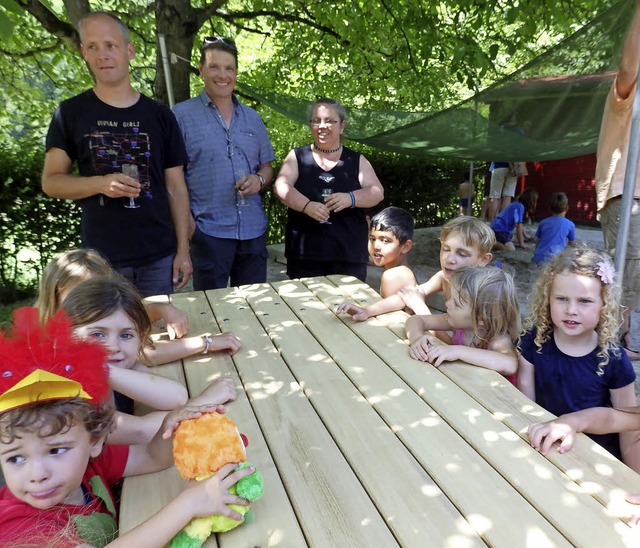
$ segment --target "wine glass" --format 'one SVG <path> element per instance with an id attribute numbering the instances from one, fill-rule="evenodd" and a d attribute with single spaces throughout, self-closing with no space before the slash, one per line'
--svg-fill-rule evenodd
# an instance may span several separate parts
<path id="1" fill-rule="evenodd" d="M 137 181 L 139 180 L 139 172 L 137 164 L 122 164 L 122 173 L 128 176 Z M 139 208 L 140 206 L 135 202 L 135 198 L 129 197 L 123 206 L 126 208 Z"/>
<path id="2" fill-rule="evenodd" d="M 234 182 L 236 193 L 236 204 L 240 207 L 248 205 L 248 201 L 237 186 L 237 184 L 247 176 L 247 172 L 242 168 L 234 169 L 234 174 L 235 184 Z"/>
<path id="3" fill-rule="evenodd" d="M 325 202 L 326 198 L 332 194 L 333 190 L 332 189 L 327 187 L 328 188 L 323 188 L 321 192 L 321 195 L 323 199 L 323 203 Z M 331 221 L 327 220 L 328 221 L 320 221 L 321 224 L 332 224 Z"/>

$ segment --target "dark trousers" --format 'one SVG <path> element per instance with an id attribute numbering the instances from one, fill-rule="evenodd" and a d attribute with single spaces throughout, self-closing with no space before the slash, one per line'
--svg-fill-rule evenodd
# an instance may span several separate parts
<path id="1" fill-rule="evenodd" d="M 133 283 L 143 297 L 154 295 L 167 295 L 173 292 L 172 274 L 174 254 L 163 258 L 148 264 L 135 267 L 124 267 L 116 269 L 116 271 Z"/>
<path id="2" fill-rule="evenodd" d="M 191 256 L 193 267 L 193 285 L 195 290 L 204 290 L 222 288 L 241 285 L 266 282 L 267 272 L 267 261 L 266 234 L 251 240 L 241 240 L 217 238 L 205 234 L 197 228 L 191 240 Z"/>

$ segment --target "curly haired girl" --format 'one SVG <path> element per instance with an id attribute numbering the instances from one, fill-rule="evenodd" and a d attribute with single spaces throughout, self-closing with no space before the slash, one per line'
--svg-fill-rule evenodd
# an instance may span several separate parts
<path id="1" fill-rule="evenodd" d="M 637 405 L 634 387 L 635 373 L 629 360 L 616 343 L 621 322 L 620 289 L 610 257 L 603 251 L 582 246 L 566 249 L 547 264 L 534 284 L 531 297 L 531 312 L 525 323 L 525 331 L 517 347 L 520 353 L 517 386 L 522 392 L 552 413 L 560 415 L 592 407 L 631 407 Z M 617 434 L 592 436 L 594 440 L 630 465 L 640 465 L 640 444 L 636 443 L 634 433 L 627 433 L 618 438 Z"/>

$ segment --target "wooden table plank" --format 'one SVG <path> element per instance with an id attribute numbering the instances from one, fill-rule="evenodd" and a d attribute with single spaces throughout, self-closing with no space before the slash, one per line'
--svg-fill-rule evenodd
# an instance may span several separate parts
<path id="1" fill-rule="evenodd" d="M 248 350 L 233 358 L 261 428 L 306 538 L 312 546 L 398 546 L 396 542 L 365 491 L 331 438 L 300 386 L 269 339 L 254 313 L 234 291 L 219 299 L 210 298 L 216 317 L 229 320 L 230 325 L 243 327 L 238 332 Z M 273 290 L 264 285 L 243 288 L 252 307 L 275 297 Z M 267 490 L 264 499 L 266 505 L 269 494 Z M 282 545 L 297 546 L 286 541 Z"/>
<path id="2" fill-rule="evenodd" d="M 637 506 L 633 507 L 624 501 L 624 493 L 619 486 L 624 485 L 627 492 L 640 493 L 640 476 L 584 434 L 579 434 L 572 450 L 564 455 L 554 450 L 547 455 L 548 460 L 588 491 L 615 515 L 625 520 L 633 510 L 637 511 Z M 451 363 L 440 368 L 442 372 L 457 383 L 498 418 L 528 442 L 527 429 L 530 423 L 551 420 L 554 416 L 529 399 L 503 377 L 495 372 L 461 363 Z"/>
<path id="3" fill-rule="evenodd" d="M 632 513 L 637 512 L 637 506 L 628 504 L 624 499 L 626 492 L 640 493 L 640 476 L 621 462 L 584 434 L 580 434 L 572 451 L 563 455 L 556 452 L 550 453 L 547 458 L 608 508 L 615 516 L 625 519 Z M 496 372 L 460 363 L 450 363 L 439 368 L 443 373 L 454 381 L 492 413 L 527 441 L 526 430 L 530 423 L 549 420 L 555 416 L 530 400 Z M 373 289 L 355 278 L 331 276 L 329 280 L 338 285 L 343 299 L 356 295 L 361 301 L 375 302 L 379 297 Z M 374 325 L 383 325 L 389 328 L 401 338 L 405 338 L 403 318 L 409 317 L 401 311 L 367 321 Z M 625 538 L 630 534 L 627 528 L 616 524 Z M 335 305 L 336 301 L 332 301 L 329 306 Z M 619 485 L 625 486 L 624 491 Z"/>
<path id="4" fill-rule="evenodd" d="M 283 358 L 301 385 L 327 428 L 378 507 L 401 544 L 408 547 L 428 537 L 434 546 L 444 546 L 454 543 L 465 546 L 477 545 L 476 536 L 462 517 L 373 409 L 293 314 L 274 294 L 272 298 L 253 305 L 257 315 L 266 327 Z M 293 299 L 293 309 L 306 307 L 304 300 Z M 395 470 L 401 470 L 402 474 L 389 474 L 390 462 Z M 340 338 L 349 331 L 342 326 L 345 333 L 335 331 L 334 336 Z M 287 281 L 286 286 L 296 291 L 297 285 Z M 282 331 L 281 325 L 287 325 L 286 331 Z"/>
<path id="5" fill-rule="evenodd" d="M 247 436 L 249 443 L 247 450 L 248 461 L 257 467 L 263 477 L 265 485 L 265 496 L 250 507 L 255 516 L 253 520 L 224 534 L 217 535 L 217 544 L 221 547 L 254 546 L 267 547 L 285 544 L 293 546 L 305 545 L 304 537 L 288 497 L 239 377 L 232 359 L 226 352 L 212 352 L 206 355 L 197 355 L 183 361 L 190 392 L 199 394 L 209 383 L 222 376 L 233 378 L 237 389 L 237 401 L 227 405 L 227 413 L 236 423 L 240 431 Z M 215 318 L 209 299 L 214 304 L 226 294 L 227 290 L 208 291 L 208 298 L 201 292 L 195 300 L 192 294 L 177 294 L 172 298 L 175 304 L 190 316 L 190 330 L 197 333 L 208 331 L 215 334 L 223 331 L 232 331 L 245 340 L 245 326 L 233 326 L 223 318 Z M 240 359 L 252 353 L 251 346 L 243 340 L 243 348 L 236 356 Z M 204 547 L 213 545 L 213 538 Z"/>
<path id="6" fill-rule="evenodd" d="M 619 526 L 621 522 L 607 513 L 603 507 L 588 493 L 553 466 L 541 455 L 534 450 L 509 428 L 493 417 L 473 398 L 463 393 L 447 378 L 430 364 L 422 364 L 410 358 L 407 351 L 398 352 L 399 339 L 388 330 L 375 327 L 370 322 L 356 323 L 347 318 L 345 323 L 408 383 L 462 436 L 466 439 L 526 498 L 573 543 L 582 546 L 626 545 L 622 537 L 612 537 L 611 532 Z M 332 310 L 340 298 L 330 286 L 312 280 L 309 284 Z"/>
<path id="7" fill-rule="evenodd" d="M 533 535 L 541 546 L 557 546 L 568 545 L 567 541 L 523 498 L 463 439 L 454 431 L 408 386 L 352 332 L 343 333 L 339 326 L 345 325 L 323 306 L 315 306 L 313 293 L 297 288 L 296 295 L 306 295 L 307 305 L 300 308 L 299 314 L 306 326 L 337 362 L 345 373 L 384 418 L 395 433 L 412 451 L 446 494 L 463 512 L 482 537 L 492 546 L 524 546 Z M 405 493 L 408 500 L 420 500 L 415 493 Z M 337 295 L 326 283 L 321 286 Z M 281 290 L 282 296 L 288 301 L 287 295 Z M 314 279 L 312 285 L 318 285 L 318 281 Z M 388 330 L 383 329 L 388 335 L 392 335 Z M 274 284 L 277 288 L 286 287 Z"/>

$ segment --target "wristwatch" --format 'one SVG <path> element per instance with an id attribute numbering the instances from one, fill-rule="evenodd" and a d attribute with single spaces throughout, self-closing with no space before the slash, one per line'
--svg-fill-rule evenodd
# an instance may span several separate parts
<path id="1" fill-rule="evenodd" d="M 265 179 L 260 173 L 256 173 L 257 177 L 259 178 L 260 184 L 260 189 L 262 189 L 265 183 Z"/>

